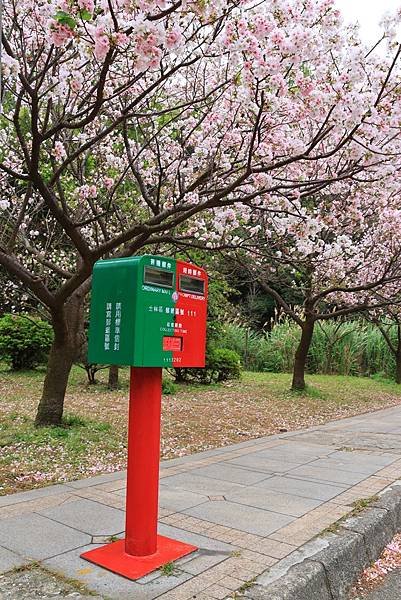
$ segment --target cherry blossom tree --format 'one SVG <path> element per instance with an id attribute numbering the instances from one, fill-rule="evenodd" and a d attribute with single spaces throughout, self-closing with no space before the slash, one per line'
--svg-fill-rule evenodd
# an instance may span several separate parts
<path id="1" fill-rule="evenodd" d="M 401 301 L 401 242 L 399 238 L 401 211 L 399 207 L 399 192 L 392 176 L 379 182 L 357 183 L 349 182 L 338 185 L 334 196 L 319 193 L 317 197 L 307 196 L 299 199 L 299 215 L 271 216 L 265 213 L 251 216 L 258 223 L 253 238 L 246 237 L 247 227 L 237 233 L 240 240 L 234 261 L 253 278 L 264 292 L 272 297 L 280 309 L 301 328 L 301 338 L 295 354 L 292 387 L 296 390 L 305 390 L 305 372 L 309 350 L 316 323 L 329 320 L 339 320 L 358 313 L 368 315 L 398 312 Z M 383 326 L 381 330 L 395 355 L 399 352 L 400 345 L 393 345 Z M 296 298 L 296 303 L 290 304 L 288 297 Z"/>
<path id="2" fill-rule="evenodd" d="M 239 0 L 51 0 L 5 0 L 3 42 L 3 114 L 1 118 L 0 174 L 3 193 L 0 203 L 0 264 L 48 309 L 55 333 L 36 424 L 60 423 L 68 375 L 82 335 L 85 303 L 94 262 L 102 257 L 127 256 L 143 251 L 144 247 L 173 241 L 194 243 L 205 238 L 208 244 L 237 222 L 250 223 L 249 233 L 260 231 L 250 217 L 256 208 L 264 214 L 299 217 L 298 199 L 317 194 L 326 188 L 368 174 L 373 180 L 397 171 L 400 153 L 399 48 L 392 38 L 391 22 L 385 35 L 389 53 L 384 59 L 362 47 L 353 28 L 343 29 L 340 15 L 330 0 L 272 0 L 269 4 Z"/>

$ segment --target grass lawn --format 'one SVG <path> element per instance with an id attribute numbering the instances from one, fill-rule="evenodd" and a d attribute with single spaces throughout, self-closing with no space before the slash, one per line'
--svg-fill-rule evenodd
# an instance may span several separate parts
<path id="1" fill-rule="evenodd" d="M 293 430 L 401 403 L 401 387 L 387 380 L 323 375 L 308 376 L 309 386 L 304 395 L 289 392 L 291 376 L 287 374 L 257 373 L 244 373 L 241 381 L 207 387 L 197 386 L 178 386 L 174 395 L 163 396 L 162 437 L 162 456 L 166 459 L 286 430 Z M 65 421 L 62 427 L 34 429 L 33 421 L 44 375 L 44 370 L 16 373 L 12 373 L 0 365 L 0 495 L 125 468 L 128 394 L 128 370 L 121 370 L 121 390 L 111 392 L 105 387 L 106 371 L 97 374 L 100 381 L 96 386 L 87 386 L 85 372 L 75 367 L 71 375 L 65 407 Z"/>

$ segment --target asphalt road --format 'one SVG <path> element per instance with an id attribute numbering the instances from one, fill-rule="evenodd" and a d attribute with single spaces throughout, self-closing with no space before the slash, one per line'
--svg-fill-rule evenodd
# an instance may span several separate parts
<path id="1" fill-rule="evenodd" d="M 385 579 L 382 584 L 369 594 L 367 596 L 363 596 L 363 600 L 401 600 L 401 569 L 394 571 L 387 575 Z"/>

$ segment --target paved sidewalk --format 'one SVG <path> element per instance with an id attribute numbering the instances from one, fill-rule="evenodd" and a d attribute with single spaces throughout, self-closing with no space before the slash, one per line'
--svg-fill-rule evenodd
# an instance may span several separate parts
<path id="1" fill-rule="evenodd" d="M 351 511 L 356 500 L 373 496 L 401 477 L 401 407 L 394 407 L 377 412 L 337 421 L 307 430 L 262 438 L 162 463 L 161 470 L 159 533 L 196 545 L 200 551 L 177 562 L 172 577 L 158 571 L 136 582 L 131 582 L 78 558 L 82 552 L 105 542 L 112 536 L 123 536 L 125 472 L 115 473 L 0 498 L 0 573 L 36 560 L 48 569 L 80 581 L 101 597 L 122 600 L 150 600 L 160 596 L 163 600 L 210 599 L 234 598 L 236 590 L 242 590 L 260 574 Z"/>

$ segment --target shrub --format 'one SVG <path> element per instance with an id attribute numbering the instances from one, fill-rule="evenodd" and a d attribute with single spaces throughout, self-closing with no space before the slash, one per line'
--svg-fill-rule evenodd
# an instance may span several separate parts
<path id="1" fill-rule="evenodd" d="M 373 375 L 377 373 L 393 378 L 395 374 L 395 360 L 378 328 L 360 319 L 356 319 L 343 322 L 337 321 L 316 323 L 307 363 L 308 373 L 347 375 Z M 291 372 L 296 349 L 301 335 L 300 326 L 289 320 L 285 320 L 273 327 L 272 331 L 268 333 L 257 332 L 232 324 L 227 324 L 218 344 L 238 353 L 245 368 L 252 371 Z M 397 341 L 397 329 L 394 325 L 388 332 L 391 338 Z"/>
<path id="2" fill-rule="evenodd" d="M 0 320 L 0 360 L 4 360 L 10 365 L 13 370 L 31 369 L 40 363 L 45 362 L 53 339 L 53 334 L 51 326 L 46 322 L 38 318 L 27 316 L 6 314 Z"/>
<path id="3" fill-rule="evenodd" d="M 171 395 L 175 394 L 176 390 L 176 387 L 174 383 L 171 379 L 167 378 L 163 378 L 162 383 L 162 393 L 166 395 Z"/>
<path id="4" fill-rule="evenodd" d="M 207 358 L 206 368 L 210 370 L 214 371 L 216 380 L 219 382 L 231 379 L 237 379 L 240 377 L 241 369 L 240 357 L 235 351 L 225 348 L 215 348 L 208 351 Z"/>
<path id="5" fill-rule="evenodd" d="M 241 369 L 241 365 L 240 356 L 234 351 L 227 348 L 217 348 L 213 347 L 207 349 L 206 358 L 206 363 L 205 368 L 181 368 L 176 370 L 176 376 L 177 380 L 187 382 L 195 382 L 205 384 L 220 382 L 240 377 Z"/>

